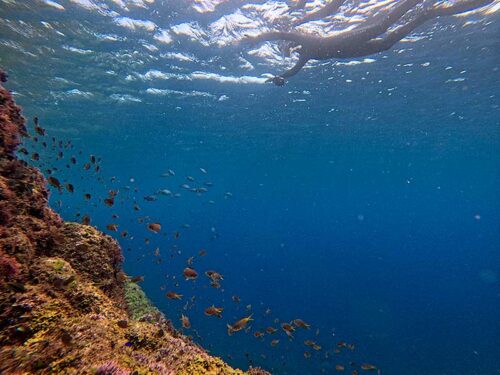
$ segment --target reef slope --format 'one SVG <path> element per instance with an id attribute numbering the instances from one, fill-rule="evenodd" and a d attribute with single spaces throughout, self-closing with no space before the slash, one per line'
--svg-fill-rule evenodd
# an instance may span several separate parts
<path id="1" fill-rule="evenodd" d="M 15 151 L 23 136 L 28 136 L 20 109 L 14 102 L 9 92 L 0 84 L 0 374 L 39 373 L 86 374 L 245 374 L 242 370 L 233 369 L 220 359 L 212 356 L 173 328 L 171 324 L 147 299 L 139 287 L 126 281 L 121 268 L 122 259 L 121 250 L 117 242 L 93 227 L 75 223 L 64 222 L 48 205 L 48 191 L 45 178 L 40 172 L 16 157 Z M 247 374 L 268 374 L 260 369 L 250 369 Z M 6 77 L 0 70 L 0 80 L 5 83 Z"/>

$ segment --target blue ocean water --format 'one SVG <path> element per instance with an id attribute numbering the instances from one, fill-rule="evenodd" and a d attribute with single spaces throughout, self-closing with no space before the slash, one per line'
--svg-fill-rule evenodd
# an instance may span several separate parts
<path id="1" fill-rule="evenodd" d="M 322 65 L 303 71 L 284 86 L 228 84 L 217 81 L 175 81 L 166 86 L 173 90 L 195 90 L 216 96 L 149 97 L 140 101 L 111 102 L 96 94 L 85 100 L 65 99 L 57 94 L 53 76 L 76 80 L 80 92 L 119 87 L 114 74 L 98 78 L 106 63 L 94 58 L 90 67 L 84 57 L 44 59 L 12 51 L 3 38 L 0 63 L 10 74 L 9 88 L 14 90 L 27 118 L 38 117 L 50 136 L 72 141 L 74 148 L 58 161 L 56 152 L 29 141 L 26 148 L 41 152 L 40 169 L 57 167 L 56 177 L 75 186 L 75 194 L 52 192 L 51 202 L 65 220 L 80 220 L 76 213 L 91 215 L 92 224 L 118 239 L 124 249 L 126 273 L 146 276 L 142 286 L 152 301 L 180 328 L 180 314 L 189 315 L 193 329 L 183 331 L 212 353 L 239 367 L 260 366 L 276 374 L 334 374 L 337 363 L 353 369 L 363 362 L 376 365 L 384 375 L 500 374 L 500 216 L 499 34 L 498 16 L 462 29 L 456 19 L 440 21 L 442 28 L 430 37 L 374 57 L 372 64 Z M 227 336 L 226 325 L 253 313 L 252 331 Z M 311 324 L 311 330 L 298 329 L 290 342 L 278 325 L 298 318 Z M 12 19 L 38 22 L 42 14 L 2 6 Z M 220 290 L 211 287 L 202 272 L 215 269 L 224 276 Z M 191 256 L 199 277 L 194 281 L 184 281 L 182 271 Z M 102 158 L 100 173 L 82 169 L 91 154 Z M 212 304 L 224 307 L 223 318 L 205 317 L 204 309 Z M 143 82 L 132 82 L 125 92 L 142 99 Z M 119 190 L 114 207 L 106 207 L 102 202 L 110 189 Z M 280 331 L 258 340 L 252 334 L 271 325 Z M 354 343 L 355 349 L 334 353 L 338 342 Z M 181 301 L 169 300 L 163 295 L 171 289 L 184 295 Z M 160 235 L 147 230 L 147 222 L 162 223 Z M 161 68 L 160 61 L 143 59 L 139 65 Z M 302 344 L 311 339 L 323 347 L 317 352 Z M 111 62 L 122 79 L 127 68 L 119 62 Z M 77 156 L 78 166 L 67 168 L 69 154 Z M 59 13 L 48 13 L 53 24 L 64 21 Z M 234 51 L 221 51 L 218 63 L 222 64 Z M 207 192 L 195 193 L 183 187 L 207 187 Z M 117 233 L 105 230 L 110 222 L 120 225 Z M 199 47 L 187 45 L 192 54 L 203 54 Z M 83 39 L 71 41 L 81 49 L 87 48 Z M 157 194 L 163 188 L 181 196 Z M 18 42 L 25 47 L 31 43 L 18 36 Z M 274 337 L 281 341 L 274 348 L 269 344 Z M 83 198 L 84 192 L 93 194 L 89 202 Z M 156 201 L 145 201 L 147 195 L 156 195 Z M 122 230 L 129 231 L 126 239 L 119 237 Z M 170 169 L 176 176 L 161 176 Z M 83 22 L 90 27 L 94 15 Z M 100 52 L 112 52 L 107 45 Z M 239 72 L 228 66 L 233 76 Z"/>

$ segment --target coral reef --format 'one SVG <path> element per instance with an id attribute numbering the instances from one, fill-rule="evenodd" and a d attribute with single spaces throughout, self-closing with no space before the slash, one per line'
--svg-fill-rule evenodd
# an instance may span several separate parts
<path id="1" fill-rule="evenodd" d="M 20 137 L 27 135 L 20 109 L 13 101 L 9 92 L 0 85 L 0 374 L 38 373 L 87 374 L 245 374 L 230 367 L 220 359 L 210 356 L 200 347 L 174 329 L 172 325 L 149 301 L 140 287 L 127 281 L 121 269 L 122 256 L 120 247 L 115 240 L 90 226 L 64 222 L 48 205 L 48 191 L 45 178 L 39 171 L 16 158 L 15 151 L 20 142 Z M 261 369 L 250 369 L 247 374 L 267 374 Z M 6 75 L 0 70 L 1 81 L 5 81 Z"/>

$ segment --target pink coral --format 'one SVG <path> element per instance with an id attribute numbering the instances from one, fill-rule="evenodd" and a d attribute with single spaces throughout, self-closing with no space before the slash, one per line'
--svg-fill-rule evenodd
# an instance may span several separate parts
<path id="1" fill-rule="evenodd" d="M 130 372 L 121 368 L 116 362 L 112 360 L 100 365 L 96 370 L 95 374 L 98 375 L 128 375 L 131 373 Z"/>

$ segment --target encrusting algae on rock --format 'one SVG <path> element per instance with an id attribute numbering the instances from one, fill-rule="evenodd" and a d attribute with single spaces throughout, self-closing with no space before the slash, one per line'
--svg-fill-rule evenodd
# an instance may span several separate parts
<path id="1" fill-rule="evenodd" d="M 220 359 L 209 355 L 200 347 L 177 331 L 161 312 L 151 305 L 139 286 L 123 278 L 121 249 L 116 241 L 91 226 L 65 222 L 48 206 L 47 182 L 38 169 L 29 166 L 14 154 L 22 136 L 28 136 L 20 110 L 7 90 L 0 85 L 0 374 L 48 373 L 77 374 L 246 374 L 242 371 L 233 369 Z M 268 374 L 260 369 L 250 369 L 247 374 Z M 6 75 L 0 70 L 0 80 L 5 83 Z"/>

